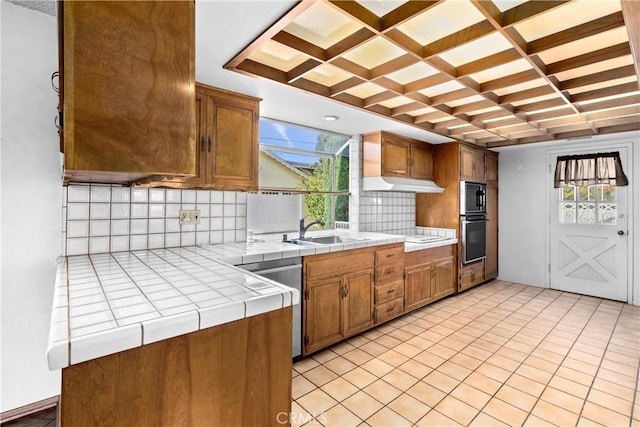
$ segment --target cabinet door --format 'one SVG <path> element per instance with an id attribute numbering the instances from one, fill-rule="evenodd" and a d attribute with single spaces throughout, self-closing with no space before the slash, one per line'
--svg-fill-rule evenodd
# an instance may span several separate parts
<path id="1" fill-rule="evenodd" d="M 460 147 L 460 179 L 463 180 L 478 182 L 485 182 L 485 175 L 484 154 L 481 150 L 476 150 L 464 147 Z"/>
<path id="2" fill-rule="evenodd" d="M 344 285 L 342 277 L 338 277 L 317 282 L 309 282 L 305 291 L 308 295 L 304 302 L 304 354 L 308 354 L 339 341 L 343 339 L 341 317 L 343 294 L 344 296 Z"/>
<path id="3" fill-rule="evenodd" d="M 258 190 L 258 114 L 256 106 L 242 101 L 235 102 L 225 98 L 212 97 L 213 103 L 213 124 L 211 153 L 208 151 L 209 158 L 206 181 L 215 188 L 225 190 Z"/>
<path id="4" fill-rule="evenodd" d="M 432 146 L 427 143 L 412 143 L 410 150 L 410 178 L 432 180 L 433 178 L 433 161 Z"/>
<path id="5" fill-rule="evenodd" d="M 491 184 L 498 185 L 498 154 L 493 152 L 487 151 L 485 156 L 485 160 L 486 180 L 487 184 Z"/>
<path id="6" fill-rule="evenodd" d="M 63 43 L 64 59 L 64 122 L 65 180 L 87 182 L 127 182 L 155 175 L 196 175 L 195 155 L 196 138 L 195 111 L 195 2 L 176 2 L 68 1 L 63 3 L 64 25 Z"/>
<path id="7" fill-rule="evenodd" d="M 345 337 L 353 335 L 370 327 L 373 325 L 373 270 L 369 269 L 361 272 L 354 273 L 344 276 L 345 294 L 343 309 L 343 328 Z"/>
<path id="8" fill-rule="evenodd" d="M 486 245 L 485 272 L 485 280 L 497 277 L 498 273 L 498 187 L 495 185 L 487 185 L 487 216 L 488 220 L 487 224 Z"/>
<path id="9" fill-rule="evenodd" d="M 455 257 L 449 257 L 440 259 L 433 262 L 433 268 L 432 293 L 433 298 L 436 299 L 454 293 L 456 288 L 455 261 Z"/>
<path id="10" fill-rule="evenodd" d="M 382 176 L 388 176 L 409 177 L 410 144 L 400 140 L 397 140 L 390 136 L 384 136 L 382 144 Z"/>
<path id="11" fill-rule="evenodd" d="M 427 303 L 432 298 L 431 279 L 432 271 L 432 264 L 428 263 L 406 268 L 405 271 L 405 311 L 409 311 L 420 307 Z"/>

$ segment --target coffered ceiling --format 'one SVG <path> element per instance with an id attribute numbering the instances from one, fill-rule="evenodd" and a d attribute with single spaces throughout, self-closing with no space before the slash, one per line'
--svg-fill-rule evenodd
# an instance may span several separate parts
<path id="1" fill-rule="evenodd" d="M 226 69 L 267 79 L 424 130 L 450 138 L 490 147 L 581 137 L 640 129 L 640 89 L 638 76 L 640 53 L 640 2 L 613 0 L 534 1 L 514 0 L 462 0 L 416 1 L 397 0 L 351 1 L 306 0 L 297 4 L 225 65 Z"/>

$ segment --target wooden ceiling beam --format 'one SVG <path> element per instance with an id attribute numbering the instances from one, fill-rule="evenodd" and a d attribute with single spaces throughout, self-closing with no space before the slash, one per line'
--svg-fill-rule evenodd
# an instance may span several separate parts
<path id="1" fill-rule="evenodd" d="M 487 100 L 483 100 L 481 101 L 473 102 L 468 104 L 457 106 L 452 109 L 452 114 L 456 115 L 459 114 L 467 114 L 471 112 L 495 106 L 495 103 Z"/>
<path id="2" fill-rule="evenodd" d="M 464 88 L 432 97 L 431 100 L 433 104 L 446 104 L 446 103 L 466 98 L 472 96 L 477 95 L 477 93 L 471 89 L 467 88 Z"/>
<path id="3" fill-rule="evenodd" d="M 424 108 L 425 108 L 425 105 L 421 103 L 417 102 L 414 102 L 407 104 L 394 108 L 391 109 L 391 116 L 393 117 L 404 114 Z"/>
<path id="4" fill-rule="evenodd" d="M 631 53 L 634 60 L 636 75 L 640 77 L 640 3 L 636 0 L 621 0 L 622 11 L 624 19 L 627 24 L 626 26 L 628 34 Z M 640 89 L 640 80 L 639 78 L 638 83 Z"/>
<path id="5" fill-rule="evenodd" d="M 335 9 L 351 18 L 354 18 L 371 29 L 378 33 L 382 30 L 381 20 L 378 16 L 359 3 L 354 1 L 331 0 L 327 2 L 336 8 Z"/>
<path id="6" fill-rule="evenodd" d="M 330 96 L 333 97 L 349 89 L 364 83 L 367 81 L 363 79 L 355 76 L 334 85 L 330 89 Z"/>
<path id="7" fill-rule="evenodd" d="M 299 78 L 289 83 L 289 84 L 294 87 L 325 97 L 330 97 L 330 90 L 325 86 L 309 80 L 303 78 Z"/>
<path id="8" fill-rule="evenodd" d="M 640 94 L 634 94 L 624 97 L 616 98 L 603 101 L 590 103 L 580 106 L 581 110 L 585 113 L 620 107 L 622 105 L 633 105 L 640 104 Z"/>
<path id="9" fill-rule="evenodd" d="M 326 61 L 326 54 L 324 49 L 316 45 L 285 31 L 281 31 L 273 36 L 272 40 L 282 44 L 321 61 Z"/>
<path id="10" fill-rule="evenodd" d="M 558 1 L 552 0 L 545 0 L 543 1 L 530 1 L 507 10 L 502 14 L 500 24 L 504 27 L 508 27 L 525 20 L 528 19 L 557 7 L 570 2 L 572 0 L 562 0 Z"/>
<path id="11" fill-rule="evenodd" d="M 378 94 L 368 97 L 363 100 L 363 107 L 368 108 L 385 101 L 391 99 L 395 98 L 399 95 L 390 91 L 385 91 Z M 391 110 L 389 110 L 390 115 Z"/>
<path id="12" fill-rule="evenodd" d="M 314 59 L 310 58 L 301 64 L 295 67 L 286 73 L 288 82 L 291 83 L 296 80 L 309 71 L 314 69 L 322 63 Z"/>
<path id="13" fill-rule="evenodd" d="M 447 115 L 439 111 L 436 111 L 424 114 L 414 117 L 414 121 L 413 119 L 414 124 L 429 123 L 447 116 Z"/>
<path id="14" fill-rule="evenodd" d="M 611 118 L 607 118 L 600 120 L 593 121 L 595 122 L 597 128 L 617 126 L 624 125 L 632 123 L 640 123 L 640 115 L 635 115 L 631 116 Z"/>
<path id="15" fill-rule="evenodd" d="M 623 107 L 619 108 L 596 112 L 587 115 L 588 118 L 595 121 L 605 119 L 617 117 L 621 117 L 634 115 L 636 116 L 640 114 L 640 105 L 635 105 L 631 106 Z"/>
<path id="16" fill-rule="evenodd" d="M 521 112 L 528 113 L 534 111 L 544 110 L 556 107 L 567 106 L 566 102 L 560 98 L 555 98 L 549 100 L 534 102 L 527 104 L 519 105 L 514 111 L 518 113 Z"/>
<path id="17" fill-rule="evenodd" d="M 484 82 L 480 84 L 480 92 L 488 92 L 493 91 L 507 87 L 516 85 L 540 78 L 539 73 L 535 70 L 531 69 L 517 73 L 507 76 Z"/>
<path id="18" fill-rule="evenodd" d="M 547 74 L 551 75 L 607 60 L 616 58 L 627 55 L 631 53 L 630 48 L 628 43 L 624 42 L 619 44 L 580 55 L 563 60 L 558 61 L 547 65 L 546 70 Z"/>
<path id="19" fill-rule="evenodd" d="M 576 94 L 571 96 L 572 101 L 576 103 L 598 99 L 633 92 L 638 90 L 637 82 L 632 82 L 604 88 Z"/>
<path id="20" fill-rule="evenodd" d="M 422 48 L 422 56 L 425 58 L 429 58 L 465 44 L 496 31 L 495 28 L 489 23 L 484 20 L 480 22 L 463 29 L 433 42 L 427 45 Z"/>
<path id="21" fill-rule="evenodd" d="M 434 75 L 426 77 L 404 85 L 405 93 L 414 92 L 432 87 L 444 83 L 452 81 L 451 77 L 447 75 L 438 73 Z"/>
<path id="22" fill-rule="evenodd" d="M 566 90 L 589 85 L 603 83 L 611 80 L 628 77 L 635 76 L 635 67 L 632 65 L 628 65 L 601 72 L 566 80 L 560 82 L 560 86 L 561 90 Z"/>
<path id="23" fill-rule="evenodd" d="M 460 125 L 468 123 L 467 122 L 463 120 L 455 118 L 452 119 L 438 122 L 433 124 L 433 128 L 434 130 L 451 128 L 449 127 Z"/>
<path id="24" fill-rule="evenodd" d="M 370 70 L 372 80 L 373 79 L 387 75 L 417 63 L 419 60 L 414 57 L 414 55 L 407 53 L 391 60 L 387 62 L 375 67 Z"/>
<path id="25" fill-rule="evenodd" d="M 286 72 L 268 66 L 254 61 L 249 59 L 246 59 L 240 63 L 234 67 L 245 72 L 253 75 L 257 75 L 274 81 L 286 84 L 288 79 Z"/>
<path id="26" fill-rule="evenodd" d="M 392 91 L 398 94 L 398 97 L 404 93 L 404 86 L 386 77 L 382 76 L 371 80 L 372 82 L 390 91 Z"/>
<path id="27" fill-rule="evenodd" d="M 460 66 L 455 68 L 455 76 L 458 77 L 465 76 L 489 69 L 494 67 L 512 62 L 521 58 L 521 54 L 520 56 L 515 49 L 509 49 L 504 51 L 500 52 Z"/>
<path id="28" fill-rule="evenodd" d="M 366 28 L 362 28 L 354 33 L 336 43 L 325 50 L 325 61 L 329 61 L 354 49 L 365 43 L 375 37 L 377 34 Z"/>
<path id="29" fill-rule="evenodd" d="M 572 108 L 568 106 L 562 109 L 556 109 L 544 112 L 529 114 L 527 119 L 531 122 L 540 122 L 540 121 L 557 117 L 565 117 L 570 116 L 575 114 L 575 112 Z"/>
<path id="30" fill-rule="evenodd" d="M 532 41 L 527 44 L 527 50 L 529 54 L 534 54 L 565 44 L 572 42 L 613 29 L 624 26 L 624 20 L 622 12 L 617 12 L 579 25 Z"/>
<path id="31" fill-rule="evenodd" d="M 367 68 L 361 66 L 343 57 L 335 57 L 329 62 L 333 65 L 364 80 L 369 81 L 371 77 L 370 72 Z"/>
<path id="32" fill-rule="evenodd" d="M 505 104 L 517 102 L 539 97 L 549 95 L 556 93 L 554 90 L 547 85 L 542 86 L 517 92 L 512 93 L 499 97 L 499 104 Z"/>
<path id="33" fill-rule="evenodd" d="M 426 11 L 441 2 L 440 0 L 425 1 L 413 0 L 405 3 L 396 8 L 380 18 L 380 28 L 382 32 L 391 28 L 399 25 Z"/>

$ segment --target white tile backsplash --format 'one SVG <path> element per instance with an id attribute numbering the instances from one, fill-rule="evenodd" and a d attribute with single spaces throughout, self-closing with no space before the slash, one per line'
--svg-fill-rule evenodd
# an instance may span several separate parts
<path id="1" fill-rule="evenodd" d="M 73 255 L 195 245 L 242 241 L 246 240 L 247 194 L 242 192 L 203 190 L 187 190 L 156 188 L 131 188 L 114 185 L 77 184 L 66 187 L 63 193 L 63 255 Z M 197 226 L 181 226 L 178 219 L 179 211 L 184 209 L 198 209 L 201 213 L 201 223 Z"/>

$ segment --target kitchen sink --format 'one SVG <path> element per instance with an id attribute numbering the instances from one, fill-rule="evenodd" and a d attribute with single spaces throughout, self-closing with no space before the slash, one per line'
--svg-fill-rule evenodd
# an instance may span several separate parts
<path id="1" fill-rule="evenodd" d="M 369 239 L 362 239 L 340 236 L 334 235 L 329 236 L 308 237 L 293 239 L 286 241 L 286 243 L 291 243 L 299 245 L 322 245 L 326 244 L 347 243 L 362 241 Z"/>

